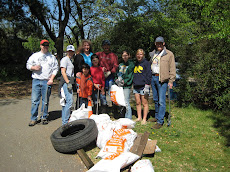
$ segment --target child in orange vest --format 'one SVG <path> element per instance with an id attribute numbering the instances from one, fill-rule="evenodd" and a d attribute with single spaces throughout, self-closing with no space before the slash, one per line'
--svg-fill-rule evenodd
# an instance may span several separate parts
<path id="1" fill-rule="evenodd" d="M 91 75 L 89 74 L 90 68 L 91 67 L 87 64 L 83 64 L 82 67 L 82 71 L 79 76 L 76 77 L 76 81 L 79 86 L 78 90 L 77 88 L 77 92 L 79 95 L 79 103 L 80 107 L 84 102 L 87 108 L 88 105 L 88 101 L 90 101 L 93 99 L 91 98 L 93 86 L 93 81 Z"/>

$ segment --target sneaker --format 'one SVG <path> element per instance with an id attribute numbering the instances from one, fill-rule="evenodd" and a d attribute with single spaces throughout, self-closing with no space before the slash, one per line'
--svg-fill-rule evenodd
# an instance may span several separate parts
<path id="1" fill-rule="evenodd" d="M 157 119 L 156 118 L 152 118 L 147 120 L 150 122 L 157 122 Z"/>
<path id="2" fill-rule="evenodd" d="M 42 119 L 42 123 L 43 125 L 47 125 L 48 124 L 48 120 L 46 119 Z"/>
<path id="3" fill-rule="evenodd" d="M 31 126 L 31 127 L 35 125 L 36 125 L 37 121 L 32 120 L 31 122 L 30 120 L 29 126 Z"/>
<path id="4" fill-rule="evenodd" d="M 154 129 L 159 129 L 164 125 L 157 123 L 151 128 Z"/>

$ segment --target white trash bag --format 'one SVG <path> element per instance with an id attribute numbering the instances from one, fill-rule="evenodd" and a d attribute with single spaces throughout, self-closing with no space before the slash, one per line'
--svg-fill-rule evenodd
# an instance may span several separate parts
<path id="1" fill-rule="evenodd" d="M 120 172 L 120 168 L 121 169 L 136 161 L 136 160 L 140 158 L 139 156 L 130 152 L 126 152 L 124 153 L 123 153 L 119 156 L 112 160 L 107 160 L 103 159 L 101 160 L 90 169 L 86 172 Z"/>
<path id="2" fill-rule="evenodd" d="M 71 122 L 75 120 L 81 119 L 85 119 L 88 118 L 88 114 L 89 110 L 88 108 L 85 108 L 85 104 L 83 103 L 79 109 L 73 111 L 70 117 L 69 122 Z"/>
<path id="3" fill-rule="evenodd" d="M 154 172 L 154 169 L 150 160 L 148 159 L 144 159 L 146 160 L 140 160 L 135 163 L 131 168 L 131 172 Z"/>
<path id="4" fill-rule="evenodd" d="M 111 100 L 115 105 L 120 106 L 126 106 L 125 98 L 124 96 L 124 92 L 122 87 L 118 87 L 117 85 L 113 85 L 111 86 L 110 95 Z"/>

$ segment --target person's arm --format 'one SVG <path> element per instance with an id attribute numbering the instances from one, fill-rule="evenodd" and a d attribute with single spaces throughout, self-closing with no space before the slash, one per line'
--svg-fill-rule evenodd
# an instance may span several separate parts
<path id="1" fill-rule="evenodd" d="M 52 85 L 53 83 L 53 81 L 58 71 L 58 64 L 57 60 L 55 56 L 53 56 L 53 58 L 54 62 L 53 60 L 52 72 L 53 70 L 52 74 L 49 79 L 47 83 L 48 85 Z"/>
<path id="2" fill-rule="evenodd" d="M 50 78 L 47 83 L 47 85 L 53 85 L 53 81 L 56 75 L 52 74 Z"/>
<path id="3" fill-rule="evenodd" d="M 135 64 L 132 62 L 130 62 L 130 64 L 125 74 L 123 80 L 124 78 L 124 84 L 129 85 L 131 85 L 133 81 L 134 72 Z"/>
<path id="4" fill-rule="evenodd" d="M 93 82 L 92 78 L 88 80 L 87 83 L 89 89 L 88 90 L 88 100 L 91 100 L 91 98 L 93 87 Z"/>
<path id="5" fill-rule="evenodd" d="M 173 82 L 175 81 L 176 77 L 176 67 L 174 55 L 172 54 L 170 58 L 169 65 L 170 70 L 169 68 L 170 72 L 169 70 L 169 80 L 168 85 L 171 90 L 173 86 Z"/>
<path id="6" fill-rule="evenodd" d="M 105 87 L 105 77 L 103 71 L 102 74 L 102 87 Z"/>
<path id="7" fill-rule="evenodd" d="M 151 70 L 151 66 L 149 62 L 147 61 L 145 62 L 147 62 L 145 66 L 146 68 L 145 73 L 146 79 L 146 83 L 144 84 L 151 85 L 152 74 Z"/>
<path id="8" fill-rule="evenodd" d="M 61 68 L 61 73 L 63 77 L 63 78 L 67 84 L 70 82 L 67 76 L 66 72 L 66 68 L 62 67 Z"/>
<path id="9" fill-rule="evenodd" d="M 118 57 L 114 54 L 113 53 L 112 60 L 113 58 L 112 62 L 113 68 L 112 66 L 111 73 L 116 73 L 118 66 Z"/>
<path id="10" fill-rule="evenodd" d="M 31 71 L 39 71 L 41 68 L 41 66 L 36 64 L 35 66 L 34 63 L 34 55 L 35 54 L 31 55 L 27 61 L 26 66 L 27 69 Z"/>

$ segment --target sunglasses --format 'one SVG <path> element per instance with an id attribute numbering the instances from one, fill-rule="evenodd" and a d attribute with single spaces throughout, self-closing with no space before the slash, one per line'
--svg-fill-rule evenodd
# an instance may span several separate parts
<path id="1" fill-rule="evenodd" d="M 42 44 L 42 46 L 49 46 L 49 44 Z"/>

